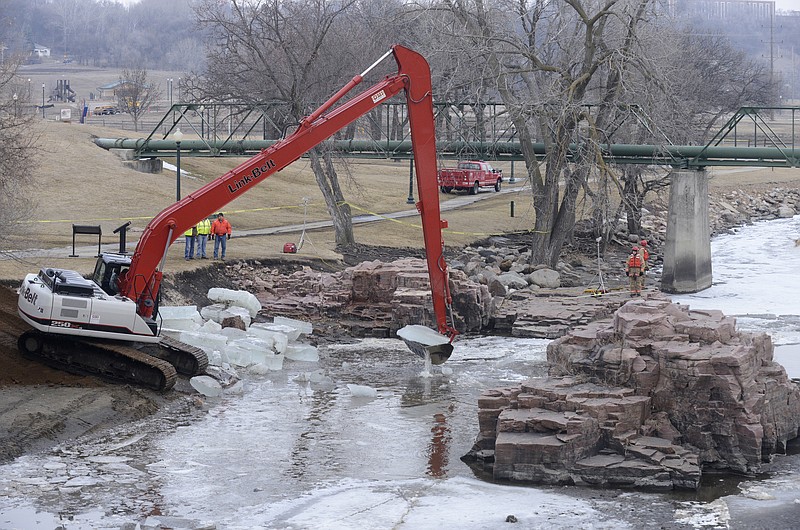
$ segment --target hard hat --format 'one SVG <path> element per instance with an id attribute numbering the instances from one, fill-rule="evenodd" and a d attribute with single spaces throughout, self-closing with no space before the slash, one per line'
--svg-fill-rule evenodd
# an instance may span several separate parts
<path id="1" fill-rule="evenodd" d="M 634 251 L 638 251 L 639 249 L 639 247 L 637 246 L 633 246 L 632 250 Z"/>
<path id="2" fill-rule="evenodd" d="M 640 244 L 643 246 L 647 246 L 648 244 L 646 240 L 641 240 Z"/>

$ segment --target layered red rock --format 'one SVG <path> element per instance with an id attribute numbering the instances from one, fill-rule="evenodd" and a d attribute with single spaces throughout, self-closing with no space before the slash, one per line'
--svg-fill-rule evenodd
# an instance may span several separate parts
<path id="1" fill-rule="evenodd" d="M 269 271 L 251 270 L 253 278 L 246 281 L 262 305 L 262 312 L 268 316 L 276 314 L 306 319 L 332 319 L 354 336 L 392 337 L 398 329 L 411 324 L 419 324 L 437 328 L 432 305 L 426 261 L 415 258 L 404 258 L 389 263 L 378 261 L 364 262 L 336 273 L 319 272 L 308 267 L 288 275 L 281 275 L 281 283 L 272 283 L 264 278 L 270 276 Z M 487 287 L 470 280 L 462 271 L 450 270 L 450 288 L 453 301 L 451 310 L 455 326 L 460 332 L 480 331 L 489 321 L 491 298 Z"/>
<path id="2" fill-rule="evenodd" d="M 787 441 L 798 436 L 800 425 L 800 390 L 772 358 L 774 348 L 768 335 L 736 332 L 735 320 L 717 311 L 697 311 L 662 300 L 629 301 L 608 320 L 596 322 L 552 342 L 548 348 L 551 378 L 531 380 L 517 387 L 487 391 L 479 401 L 479 436 L 471 455 L 493 469 L 494 478 L 537 482 L 697 488 L 703 467 L 755 474 L 774 454 L 784 452 Z"/>

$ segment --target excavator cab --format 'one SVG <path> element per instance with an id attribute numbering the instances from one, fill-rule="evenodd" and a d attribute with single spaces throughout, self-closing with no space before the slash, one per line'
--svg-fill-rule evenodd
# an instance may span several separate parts
<path id="1" fill-rule="evenodd" d="M 130 257 L 124 255 L 111 253 L 103 253 L 98 258 L 92 278 L 93 281 L 100 286 L 103 291 L 112 296 L 119 295 L 118 278 L 123 276 L 130 266 Z"/>

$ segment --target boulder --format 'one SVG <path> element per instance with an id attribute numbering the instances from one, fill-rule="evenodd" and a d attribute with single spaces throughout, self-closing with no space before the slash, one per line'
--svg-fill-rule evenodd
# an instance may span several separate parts
<path id="1" fill-rule="evenodd" d="M 512 272 L 507 272 L 498 276 L 497 280 L 501 283 L 507 288 L 519 289 L 523 289 L 528 286 L 528 282 L 520 275 L 516 273 Z"/>
<path id="2" fill-rule="evenodd" d="M 784 369 L 772 360 L 773 348 L 769 335 L 741 333 L 735 330 L 735 320 L 717 311 L 695 311 L 664 299 L 628 301 L 609 318 L 574 330 L 550 343 L 547 353 L 551 378 L 530 380 L 516 387 L 485 391 L 479 402 L 479 438 L 467 458 L 486 464 L 494 458 L 492 473 L 499 479 L 565 484 L 619 485 L 668 488 L 698 488 L 703 466 L 749 474 L 760 472 L 772 455 L 784 452 L 788 441 L 800 435 L 800 388 L 788 379 Z"/>
<path id="3" fill-rule="evenodd" d="M 794 208 L 788 205 L 784 204 L 779 207 L 777 211 L 777 215 L 781 218 L 790 218 L 797 214 Z"/>
<path id="4" fill-rule="evenodd" d="M 557 271 L 547 268 L 546 268 L 533 271 L 529 276 L 530 283 L 534 284 L 540 287 L 547 288 L 556 288 L 560 286 L 560 275 Z"/>

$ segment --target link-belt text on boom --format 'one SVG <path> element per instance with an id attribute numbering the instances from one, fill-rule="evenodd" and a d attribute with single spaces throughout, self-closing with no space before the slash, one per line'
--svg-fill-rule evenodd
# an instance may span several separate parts
<path id="1" fill-rule="evenodd" d="M 263 165 L 252 169 L 249 175 L 246 175 L 227 186 L 230 193 L 234 193 L 239 190 L 245 187 L 246 185 L 264 175 L 266 172 L 275 167 L 275 163 L 273 159 L 266 160 Z"/>

